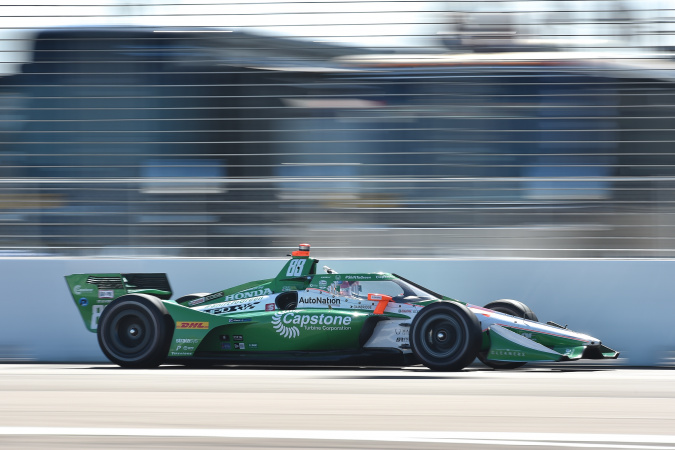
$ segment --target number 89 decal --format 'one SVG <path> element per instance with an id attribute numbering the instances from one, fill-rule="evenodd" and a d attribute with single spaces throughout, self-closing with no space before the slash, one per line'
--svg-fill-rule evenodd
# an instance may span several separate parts
<path id="1" fill-rule="evenodd" d="M 286 276 L 292 277 L 296 277 L 301 276 L 304 266 L 307 260 L 305 259 L 293 259 L 290 263 Z"/>

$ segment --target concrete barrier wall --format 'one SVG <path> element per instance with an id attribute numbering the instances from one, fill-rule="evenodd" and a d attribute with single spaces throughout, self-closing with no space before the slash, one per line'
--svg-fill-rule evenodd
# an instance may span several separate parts
<path id="1" fill-rule="evenodd" d="M 551 320 L 599 338 L 607 345 L 623 353 L 617 364 L 650 366 L 668 364 L 675 351 L 675 261 L 547 260 L 386 260 L 322 261 L 320 265 L 326 264 L 340 272 L 393 272 L 457 299 L 481 305 L 500 298 L 514 298 L 529 305 L 543 322 Z M 5 259 L 0 261 L 3 284 L 0 300 L 0 361 L 75 362 L 102 362 L 106 360 L 98 347 L 96 336 L 85 328 L 63 277 L 70 273 L 166 272 L 176 296 L 196 292 L 212 292 L 241 283 L 276 276 L 285 260 L 165 260 Z"/>

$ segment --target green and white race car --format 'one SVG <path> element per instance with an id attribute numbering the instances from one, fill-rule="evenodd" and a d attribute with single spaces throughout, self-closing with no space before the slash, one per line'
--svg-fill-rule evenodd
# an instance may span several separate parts
<path id="1" fill-rule="evenodd" d="M 398 275 L 387 273 L 338 273 L 324 265 L 324 273 L 317 273 L 318 260 L 310 257 L 310 246 L 302 243 L 275 278 L 254 281 L 212 293 L 197 293 L 170 300 L 172 293 L 166 274 L 75 274 L 66 276 L 69 289 L 88 329 L 97 333 L 102 352 L 113 362 L 123 367 L 136 368 L 155 367 L 163 363 L 193 365 L 303 364 L 308 365 L 400 366 L 421 364 L 433 370 L 456 371 L 463 369 L 477 358 L 489 367 L 503 369 L 519 367 L 528 362 L 618 358 L 618 352 L 602 345 L 599 339 L 573 331 L 551 322 L 541 323 L 527 306 L 515 300 L 498 300 L 482 307 L 464 303 L 436 293 Z"/>

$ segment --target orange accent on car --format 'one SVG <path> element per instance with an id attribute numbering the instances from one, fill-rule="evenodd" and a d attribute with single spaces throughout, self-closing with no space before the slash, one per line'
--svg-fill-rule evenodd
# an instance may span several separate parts
<path id="1" fill-rule="evenodd" d="M 386 307 L 389 302 L 394 299 L 390 296 L 379 294 L 368 294 L 368 300 L 373 301 L 379 302 L 374 311 L 374 314 L 383 314 Z"/>
<path id="2" fill-rule="evenodd" d="M 304 243 L 299 245 L 299 249 L 297 251 L 293 251 L 291 256 L 298 257 L 309 257 L 310 255 L 310 244 Z"/>

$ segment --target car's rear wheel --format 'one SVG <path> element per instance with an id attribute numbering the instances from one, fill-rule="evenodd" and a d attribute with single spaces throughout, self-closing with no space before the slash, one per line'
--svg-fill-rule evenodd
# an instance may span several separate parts
<path id="1" fill-rule="evenodd" d="M 131 294 L 120 297 L 109 304 L 104 310 L 100 318 L 97 332 L 99 344 L 105 356 L 113 362 L 123 367 L 132 368 L 147 368 L 156 367 L 162 363 L 166 357 L 169 349 L 173 328 L 173 322 L 163 303 L 158 298 L 145 294 Z"/>
<path id="2" fill-rule="evenodd" d="M 464 305 L 452 302 L 438 302 L 425 307 L 413 319 L 410 332 L 410 342 L 413 353 L 421 363 L 432 370 L 445 371 L 457 371 L 461 370 L 471 363 L 476 357 L 482 341 L 482 335 L 480 325 L 475 315 Z"/>
<path id="3" fill-rule="evenodd" d="M 520 301 L 508 299 L 502 299 L 491 302 L 484 306 L 486 308 L 502 313 L 529 320 L 538 321 L 536 314 L 526 305 Z M 525 362 L 517 362 L 493 361 L 487 360 L 487 352 L 480 352 L 478 355 L 478 359 L 484 364 L 492 368 L 504 370 L 519 368 L 526 364 Z"/>

